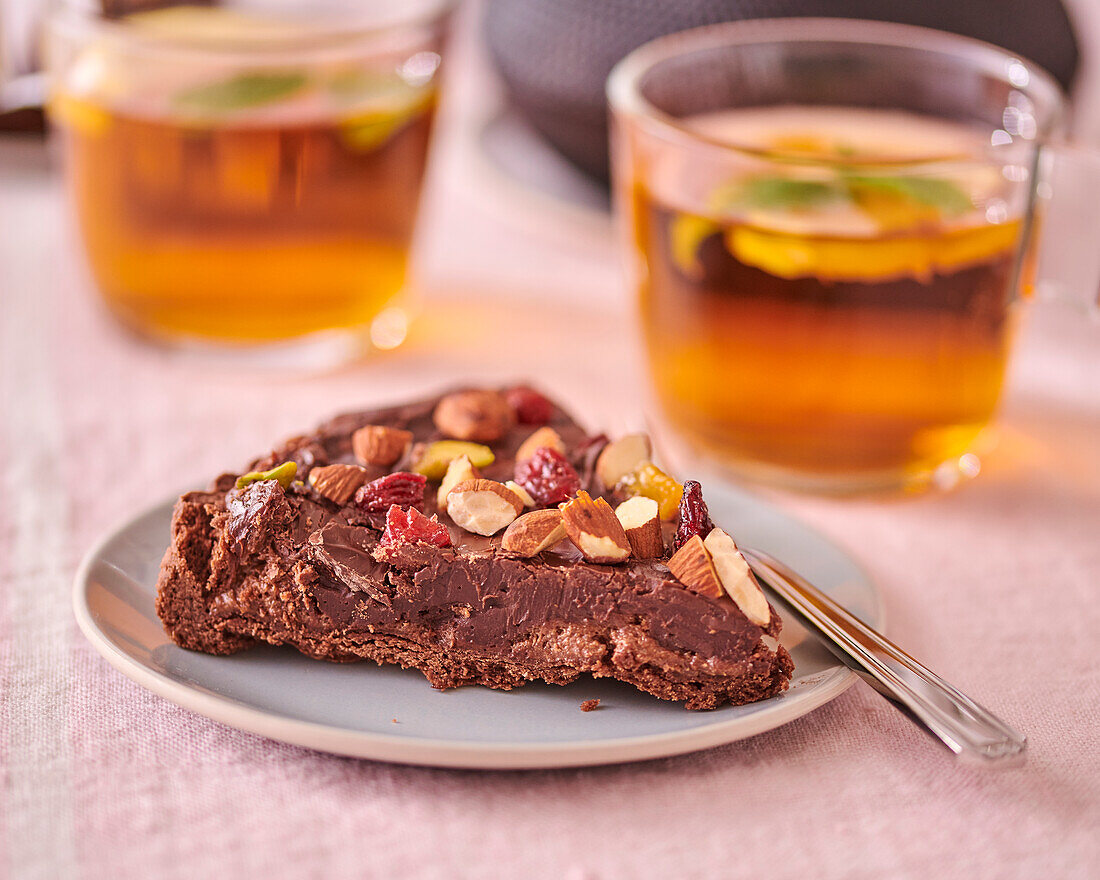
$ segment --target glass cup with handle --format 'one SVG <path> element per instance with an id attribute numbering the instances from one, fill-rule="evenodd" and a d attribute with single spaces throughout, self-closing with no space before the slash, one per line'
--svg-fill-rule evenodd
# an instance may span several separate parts
<path id="1" fill-rule="evenodd" d="M 1066 101 L 1052 77 L 1025 60 L 985 43 L 927 29 L 869 21 L 786 19 L 735 22 L 663 37 L 635 50 L 612 71 L 607 88 L 613 116 L 613 179 L 656 402 L 666 422 L 690 448 L 738 476 L 775 485 L 828 492 L 918 489 L 976 473 L 983 434 L 996 414 L 1020 304 L 1038 290 L 1063 292 L 1095 307 L 1097 250 L 1077 247 L 1074 257 L 1092 281 L 1068 285 L 1045 260 L 1038 276 L 1036 244 L 1044 227 L 1069 200 L 1048 194 L 1071 180 L 1100 192 L 1100 160 L 1054 146 L 1065 121 Z"/>

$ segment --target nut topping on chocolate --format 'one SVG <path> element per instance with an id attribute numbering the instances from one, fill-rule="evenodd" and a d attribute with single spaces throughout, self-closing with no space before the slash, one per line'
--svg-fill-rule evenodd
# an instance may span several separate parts
<path id="1" fill-rule="evenodd" d="M 565 446 L 561 438 L 556 431 L 547 425 L 538 429 L 525 439 L 516 452 L 516 463 L 530 459 L 539 448 L 547 447 L 555 450 L 560 453 L 565 454 Z"/>
<path id="2" fill-rule="evenodd" d="M 360 466 L 347 464 L 334 464 L 312 469 L 308 478 L 309 484 L 317 493 L 340 506 L 346 505 L 359 488 L 367 482 L 368 472 Z"/>
<path id="3" fill-rule="evenodd" d="M 634 556 L 639 559 L 658 558 L 664 556 L 664 545 L 657 501 L 641 496 L 635 496 L 623 502 L 615 509 L 615 513 L 624 529 Z"/>
<path id="4" fill-rule="evenodd" d="M 562 512 L 556 509 L 532 511 L 521 516 L 509 525 L 502 537 L 502 549 L 522 557 L 530 557 L 550 548 L 567 536 L 562 520 Z"/>
<path id="5" fill-rule="evenodd" d="M 536 507 L 536 502 L 526 488 L 525 488 L 513 480 L 508 480 L 503 484 L 514 492 L 520 497 L 524 504 L 525 508 L 532 508 Z"/>
<path id="6" fill-rule="evenodd" d="M 494 462 L 494 454 L 488 446 L 471 442 L 452 440 L 442 440 L 414 447 L 412 470 L 434 481 L 443 479 L 450 464 L 456 458 L 465 455 L 475 468 L 486 467 Z"/>
<path id="7" fill-rule="evenodd" d="M 722 529 L 714 527 L 703 542 L 710 555 L 722 586 L 725 591 L 751 622 L 761 626 L 767 626 L 770 620 L 770 609 L 766 598 L 747 562 L 731 537 Z"/>
<path id="8" fill-rule="evenodd" d="M 459 440 L 491 443 L 499 439 L 513 427 L 516 418 L 514 409 L 500 392 L 486 390 L 470 390 L 452 393 L 442 398 L 434 410 L 433 419 L 435 426 L 448 437 Z"/>
<path id="9" fill-rule="evenodd" d="M 461 483 L 478 479 L 481 475 L 472 464 L 468 455 L 460 455 L 449 463 L 445 474 L 437 492 L 437 506 L 441 509 L 446 509 L 448 496 L 451 490 Z"/>
<path id="10" fill-rule="evenodd" d="M 673 555 L 667 564 L 669 569 L 679 581 L 696 592 L 714 598 L 719 598 L 724 595 L 722 584 L 710 554 L 704 545 L 703 539 L 695 534 Z"/>
<path id="11" fill-rule="evenodd" d="M 580 490 L 576 496 L 561 506 L 563 526 L 570 539 L 588 561 L 596 563 L 616 563 L 625 561 L 630 555 L 631 547 L 623 527 L 610 506 L 603 498 L 592 499 L 586 491 Z"/>
<path id="12" fill-rule="evenodd" d="M 523 502 L 515 493 L 499 482 L 483 479 L 477 479 L 460 483 L 451 490 L 447 497 L 447 513 L 456 524 L 467 531 L 484 536 L 491 536 L 514 521 L 523 510 Z"/>
<path id="13" fill-rule="evenodd" d="M 383 467 L 390 467 L 403 456 L 411 443 L 413 435 L 409 431 L 386 426 L 368 425 L 354 432 L 352 436 L 352 448 L 356 457 L 362 464 Z"/>
<path id="14" fill-rule="evenodd" d="M 612 489 L 629 474 L 633 472 L 641 465 L 650 460 L 652 453 L 651 443 L 647 435 L 638 433 L 625 435 L 607 444 L 599 455 L 596 464 L 596 473 L 606 490 Z"/>

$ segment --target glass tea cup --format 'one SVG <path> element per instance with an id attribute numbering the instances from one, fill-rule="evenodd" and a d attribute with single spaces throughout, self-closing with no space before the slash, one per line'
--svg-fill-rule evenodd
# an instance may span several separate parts
<path id="1" fill-rule="evenodd" d="M 281 355 L 301 353 L 305 362 L 343 359 L 371 346 L 390 348 L 403 340 L 407 318 L 401 301 L 436 102 L 441 48 L 449 3 L 442 0 L 294 3 L 248 0 L 211 6 L 170 7 L 113 19 L 89 8 L 97 4 L 66 2 L 49 22 L 50 116 L 61 146 L 69 195 L 92 275 L 111 312 L 132 328 L 158 340 Z"/>
<path id="2" fill-rule="evenodd" d="M 1048 144 L 1063 124 L 1065 101 L 1055 82 L 1040 68 L 987 44 L 926 29 L 877 22 L 787 18 L 716 25 L 661 38 L 634 51 L 614 69 L 607 85 L 613 117 L 613 178 L 656 401 L 665 419 L 691 450 L 745 479 L 812 491 L 849 492 L 920 488 L 976 473 L 982 434 L 996 413 L 1020 304 L 1036 287 L 1037 204 L 1055 164 L 1070 176 L 1099 178 L 1095 157 L 1054 154 Z M 1077 255 L 1095 269 L 1096 254 Z"/>

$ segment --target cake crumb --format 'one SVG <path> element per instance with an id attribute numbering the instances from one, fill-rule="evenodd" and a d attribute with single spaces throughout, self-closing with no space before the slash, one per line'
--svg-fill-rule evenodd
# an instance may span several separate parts
<path id="1" fill-rule="evenodd" d="M 585 712 L 590 712 L 596 710 L 600 704 L 600 699 L 587 699 L 589 700 L 582 701 L 580 705 L 581 710 Z"/>

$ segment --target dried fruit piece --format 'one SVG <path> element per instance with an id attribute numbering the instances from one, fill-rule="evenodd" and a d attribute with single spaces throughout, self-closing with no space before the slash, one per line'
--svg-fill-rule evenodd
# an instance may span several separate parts
<path id="1" fill-rule="evenodd" d="M 539 447 L 529 459 L 517 463 L 515 471 L 515 480 L 519 485 L 523 486 L 539 506 L 547 506 L 559 504 L 567 500 L 581 488 L 580 478 L 570 462 L 558 451 L 549 447 Z"/>
<path id="2" fill-rule="evenodd" d="M 503 484 L 517 494 L 523 502 L 525 507 L 532 508 L 536 506 L 535 502 L 528 491 L 513 480 L 509 480 Z"/>
<path id="3" fill-rule="evenodd" d="M 434 425 L 446 436 L 461 440 L 491 443 L 501 438 L 515 423 L 515 412 L 502 393 L 488 390 L 469 390 L 452 393 L 443 397 L 437 405 L 433 414 Z"/>
<path id="4" fill-rule="evenodd" d="M 679 521 L 674 541 L 674 546 L 677 550 L 693 535 L 698 535 L 705 539 L 714 526 L 709 516 L 709 510 L 702 496 L 700 482 L 689 480 L 683 483 L 683 492 L 678 509 Z"/>
<path id="5" fill-rule="evenodd" d="M 355 495 L 355 503 L 361 510 L 376 512 L 386 510 L 392 505 L 419 508 L 423 506 L 426 479 L 423 475 L 404 472 L 395 472 L 365 484 L 359 488 Z"/>
<path id="6" fill-rule="evenodd" d="M 533 432 L 518 448 L 515 457 L 517 462 L 529 459 L 539 448 L 546 447 L 554 449 L 560 453 L 565 454 L 565 446 L 559 434 L 552 428 L 545 426 Z"/>
<path id="7" fill-rule="evenodd" d="M 396 504 L 387 508 L 386 525 L 380 540 L 380 546 L 384 548 L 394 548 L 405 544 L 424 543 L 441 548 L 451 546 L 452 542 L 448 529 L 433 516 L 429 518 L 414 508 L 403 509 Z"/>
<path id="8" fill-rule="evenodd" d="M 592 499 L 583 489 L 573 499 L 561 506 L 562 520 L 567 535 L 588 561 L 595 563 L 616 563 L 624 561 L 630 556 L 631 548 L 623 527 L 610 506 L 603 498 Z"/>
<path id="9" fill-rule="evenodd" d="M 478 478 L 481 474 L 473 466 L 468 456 L 463 455 L 451 460 L 437 492 L 437 506 L 441 509 L 446 510 L 447 497 L 451 490 L 460 483 Z"/>
<path id="10" fill-rule="evenodd" d="M 527 386 L 517 386 L 506 390 L 505 398 L 515 411 L 518 424 L 544 424 L 551 419 L 553 412 L 553 407 L 550 401 L 539 392 Z"/>
<path id="11" fill-rule="evenodd" d="M 341 506 L 345 505 L 360 487 L 367 481 L 368 473 L 365 469 L 356 465 L 344 464 L 335 464 L 322 467 L 315 467 L 309 472 L 308 483 L 317 493 Z"/>
<path id="12" fill-rule="evenodd" d="M 388 467 L 398 461 L 404 454 L 411 442 L 413 436 L 411 432 L 387 426 L 367 425 L 352 433 L 352 448 L 356 458 L 364 464 L 382 467 Z"/>
<path id="13" fill-rule="evenodd" d="M 504 550 L 526 558 L 533 556 L 555 545 L 567 535 L 563 524 L 561 511 L 557 509 L 547 509 L 528 512 L 511 523 L 503 534 L 501 546 Z"/>
<path id="14" fill-rule="evenodd" d="M 651 462 L 646 462 L 633 472 L 622 479 L 617 487 L 627 496 L 643 495 L 658 502 L 661 520 L 670 520 L 676 515 L 684 488 L 675 480 L 666 474 Z"/>
<path id="15" fill-rule="evenodd" d="M 712 598 L 721 598 L 724 594 L 722 584 L 710 554 L 706 548 L 702 538 L 695 534 L 669 559 L 668 568 L 681 583 L 697 592 Z"/>
<path id="16" fill-rule="evenodd" d="M 267 471 L 257 471 L 249 472 L 237 478 L 235 485 L 236 489 L 242 489 L 255 482 L 270 480 L 276 480 L 284 489 L 288 488 L 297 472 L 297 462 L 289 461 L 278 465 Z"/>
<path id="17" fill-rule="evenodd" d="M 451 461 L 456 458 L 463 455 L 467 456 L 475 468 L 486 467 L 494 462 L 494 454 L 489 447 L 476 443 L 453 440 L 440 440 L 428 444 L 416 454 L 412 469 L 416 473 L 421 474 L 434 481 L 444 477 Z"/>
<path id="18" fill-rule="evenodd" d="M 623 478 L 637 470 L 641 466 L 651 460 L 652 450 L 650 439 L 646 434 L 637 433 L 625 435 L 607 444 L 603 449 L 596 462 L 596 473 L 606 490 L 613 489 Z"/>
<path id="19" fill-rule="evenodd" d="M 623 502 L 614 510 L 625 531 L 634 556 L 639 559 L 656 558 L 664 556 L 664 545 L 657 503 L 652 499 L 642 496 L 635 496 Z"/>
<path id="20" fill-rule="evenodd" d="M 516 494 L 499 482 L 483 479 L 477 479 L 461 483 L 454 487 L 447 497 L 447 513 L 455 523 L 467 531 L 489 537 L 514 521 L 523 509 L 523 502 Z"/>
<path id="21" fill-rule="evenodd" d="M 770 608 L 767 600 L 749 565 L 731 537 L 722 529 L 714 527 L 703 543 L 711 557 L 722 587 L 749 620 L 761 627 L 767 626 L 770 620 Z"/>

